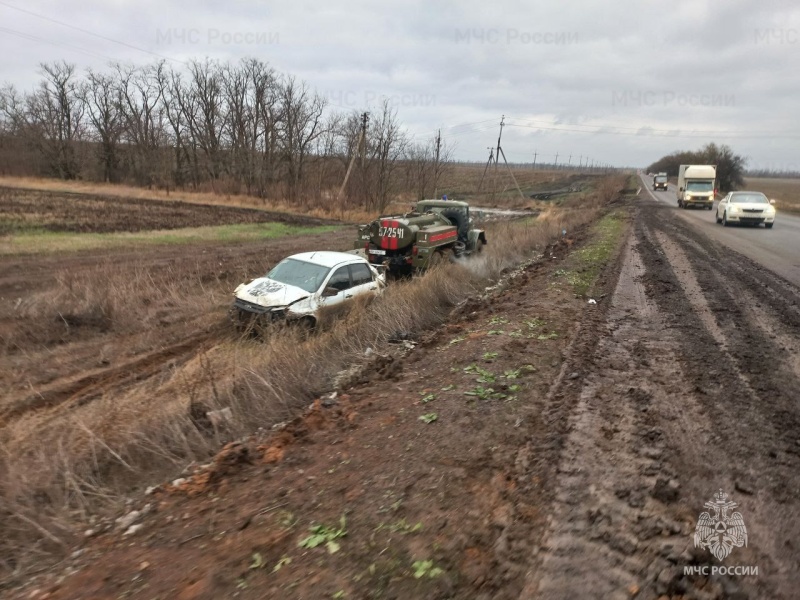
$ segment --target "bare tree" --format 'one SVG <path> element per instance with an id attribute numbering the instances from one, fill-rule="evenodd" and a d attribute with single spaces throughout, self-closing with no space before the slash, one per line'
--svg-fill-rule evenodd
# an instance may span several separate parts
<path id="1" fill-rule="evenodd" d="M 80 169 L 76 147 L 82 131 L 83 104 L 80 100 L 79 87 L 75 72 L 75 65 L 62 62 L 41 65 L 43 79 L 35 92 L 27 97 L 24 118 L 33 140 L 37 143 L 51 172 L 62 179 L 74 179 L 78 177 Z"/>
<path id="2" fill-rule="evenodd" d="M 283 158 L 287 171 L 288 196 L 293 199 L 298 196 L 306 160 L 313 143 L 323 132 L 323 115 L 326 103 L 323 97 L 315 93 L 311 93 L 305 83 L 299 83 L 292 77 L 287 77 L 281 87 L 282 121 L 279 126 Z"/>
<path id="3" fill-rule="evenodd" d="M 222 136 L 226 118 L 226 112 L 223 103 L 221 65 L 208 59 L 204 62 L 192 61 L 189 66 L 190 78 L 190 91 L 196 110 L 184 114 L 193 139 L 204 155 L 204 168 L 213 187 L 224 171 L 224 156 L 222 152 Z"/>
<path id="4" fill-rule="evenodd" d="M 368 168 L 369 176 L 364 179 L 369 182 L 367 199 L 368 205 L 375 208 L 379 211 L 383 211 L 389 203 L 394 184 L 394 173 L 408 143 L 406 135 L 402 130 L 397 119 L 397 111 L 392 108 L 388 99 L 384 99 L 380 113 L 370 129 L 368 138 L 369 158 Z"/>
<path id="5" fill-rule="evenodd" d="M 119 161 L 118 148 L 122 128 L 120 111 L 115 92 L 115 81 L 110 75 L 97 73 L 88 69 L 86 79 L 79 87 L 79 95 L 93 133 L 89 139 L 99 144 L 98 150 L 103 180 L 107 182 L 118 182 L 118 166 Z"/>
<path id="6" fill-rule="evenodd" d="M 160 100 L 159 81 L 163 78 L 164 63 L 159 63 L 143 68 L 115 65 L 117 78 L 116 87 L 117 99 L 123 126 L 123 138 L 130 147 L 132 172 L 137 183 L 151 187 L 164 173 L 163 165 L 159 165 L 159 149 L 165 140 L 164 116 Z"/>

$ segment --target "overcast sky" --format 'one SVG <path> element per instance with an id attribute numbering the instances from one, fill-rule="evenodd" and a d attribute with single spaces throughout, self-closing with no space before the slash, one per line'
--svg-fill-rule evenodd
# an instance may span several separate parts
<path id="1" fill-rule="evenodd" d="M 38 81 L 38 63 L 64 59 L 82 68 L 100 69 L 111 60 L 144 64 L 164 57 L 176 62 L 207 58 L 236 61 L 249 55 L 267 61 L 276 69 L 305 80 L 334 105 L 350 110 L 375 110 L 384 95 L 390 98 L 407 130 L 421 140 L 440 129 L 460 159 L 485 161 L 497 138 L 501 114 L 507 118 L 501 144 L 510 162 L 541 161 L 577 164 L 580 159 L 622 166 L 644 166 L 674 150 L 695 149 L 710 141 L 727 144 L 748 159 L 748 167 L 800 170 L 800 4 L 796 0 L 652 1 L 526 0 L 347 0 L 326 2 L 257 0 L 97 0 L 0 0 L 0 80 L 28 90 Z"/>

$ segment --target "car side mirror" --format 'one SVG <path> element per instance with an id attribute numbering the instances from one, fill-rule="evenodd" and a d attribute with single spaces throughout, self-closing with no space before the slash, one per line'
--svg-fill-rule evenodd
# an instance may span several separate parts
<path id="1" fill-rule="evenodd" d="M 322 297 L 333 297 L 339 294 L 339 290 L 335 288 L 329 286 L 324 289 L 322 293 Z"/>
<path id="2" fill-rule="evenodd" d="M 684 191 L 684 188 L 682 187 L 678 190 L 680 191 Z"/>
<path id="3" fill-rule="evenodd" d="M 776 204 L 776 200 L 774 199 L 770 199 L 769 202 L 771 205 L 775 205 Z"/>

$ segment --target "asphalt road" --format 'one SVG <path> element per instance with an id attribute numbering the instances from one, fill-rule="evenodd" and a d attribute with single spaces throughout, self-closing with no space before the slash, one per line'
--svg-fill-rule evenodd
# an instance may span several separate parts
<path id="1" fill-rule="evenodd" d="M 642 180 L 643 190 L 653 198 L 670 206 L 676 218 L 683 218 L 690 222 L 711 238 L 742 254 L 755 261 L 796 285 L 800 285 L 800 218 L 779 212 L 773 229 L 768 230 L 763 227 L 755 228 L 743 226 L 724 227 L 715 223 L 715 211 L 695 209 L 680 209 L 677 205 L 675 185 L 670 184 L 668 191 L 652 191 L 651 179 L 643 176 Z"/>

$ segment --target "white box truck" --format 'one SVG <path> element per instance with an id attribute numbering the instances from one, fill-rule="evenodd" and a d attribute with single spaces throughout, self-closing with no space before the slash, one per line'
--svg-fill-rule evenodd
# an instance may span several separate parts
<path id="1" fill-rule="evenodd" d="M 678 207 L 685 208 L 696 206 L 712 210 L 716 187 L 716 165 L 680 165 L 678 176 L 677 195 Z"/>

